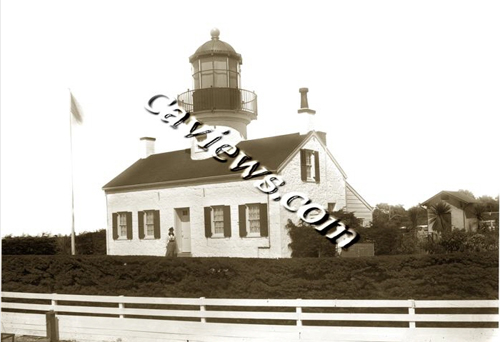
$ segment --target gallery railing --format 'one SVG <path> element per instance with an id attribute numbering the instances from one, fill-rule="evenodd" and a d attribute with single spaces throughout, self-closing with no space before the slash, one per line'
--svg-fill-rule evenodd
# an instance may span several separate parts
<path id="1" fill-rule="evenodd" d="M 257 115 L 257 95 L 253 92 L 246 90 L 235 88 L 219 88 L 214 87 L 210 88 L 206 88 L 193 90 L 189 90 L 186 92 L 178 95 L 178 102 L 187 112 L 193 112 L 211 110 L 231 110 L 248 112 Z"/>

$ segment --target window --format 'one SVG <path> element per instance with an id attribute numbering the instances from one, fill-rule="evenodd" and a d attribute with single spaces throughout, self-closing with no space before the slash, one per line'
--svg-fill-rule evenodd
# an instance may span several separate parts
<path id="1" fill-rule="evenodd" d="M 313 182 L 320 183 L 319 157 L 319 153 L 316 151 L 304 149 L 300 151 L 301 165 L 301 179 L 306 182 Z"/>
<path id="2" fill-rule="evenodd" d="M 268 237 L 268 219 L 267 204 L 263 203 L 263 204 L 256 203 L 258 204 L 247 204 L 239 206 L 239 221 L 240 237 L 250 237 L 261 236 Z"/>
<path id="3" fill-rule="evenodd" d="M 307 151 L 306 156 L 306 174 L 307 180 L 312 180 L 313 178 L 313 173 L 312 173 L 314 165 L 314 154 L 310 152 L 312 151 Z"/>
<path id="4" fill-rule="evenodd" d="M 132 212 L 117 212 L 112 214 L 112 222 L 113 238 L 114 240 L 119 239 L 132 239 Z"/>
<path id="5" fill-rule="evenodd" d="M 119 213 L 118 216 L 118 233 L 119 237 L 126 237 L 127 235 L 127 228 L 126 213 Z"/>
<path id="6" fill-rule="evenodd" d="M 231 237 L 231 223 L 230 206 L 215 206 L 211 207 L 204 207 L 205 229 L 205 235 L 207 238 L 211 237 L 215 238 L 226 237 Z"/>
<path id="7" fill-rule="evenodd" d="M 212 211 L 213 232 L 214 237 L 215 236 L 223 236 L 224 230 L 224 218 L 223 207 L 218 206 L 220 207 L 214 207 Z"/>
<path id="8" fill-rule="evenodd" d="M 155 214 L 151 211 L 147 211 L 146 213 L 145 211 L 145 224 L 146 228 L 145 233 L 146 236 L 154 236 L 154 218 L 153 214 Z"/>
<path id="9" fill-rule="evenodd" d="M 160 239 L 160 221 L 159 210 L 146 210 L 138 212 L 139 234 L 140 239 Z"/>
<path id="10" fill-rule="evenodd" d="M 249 230 L 249 234 L 253 235 L 255 234 L 259 234 L 260 236 L 260 206 L 255 204 L 249 204 L 251 205 L 247 205 L 247 218 Z"/>

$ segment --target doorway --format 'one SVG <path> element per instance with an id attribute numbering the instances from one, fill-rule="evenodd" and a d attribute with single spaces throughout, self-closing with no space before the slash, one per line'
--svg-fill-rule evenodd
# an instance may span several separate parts
<path id="1" fill-rule="evenodd" d="M 179 244 L 179 248 L 181 253 L 191 253 L 191 241 L 190 218 L 190 212 L 189 208 L 175 208 L 176 216 L 176 230 L 178 233 L 178 237 L 177 239 Z"/>

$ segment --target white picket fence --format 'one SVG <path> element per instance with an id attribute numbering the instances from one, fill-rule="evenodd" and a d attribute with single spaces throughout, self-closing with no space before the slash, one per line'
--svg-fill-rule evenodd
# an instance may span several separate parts
<path id="1" fill-rule="evenodd" d="M 325 300 L 293 299 L 222 299 L 196 298 L 166 298 L 74 295 L 2 292 L 2 333 L 13 333 L 21 335 L 46 336 L 46 312 L 55 311 L 59 338 L 64 340 L 87 341 L 172 341 L 206 342 L 253 341 L 459 341 L 498 341 L 498 328 L 486 327 L 470 327 L 471 322 L 478 324 L 499 322 L 498 300 Z M 441 325 L 440 327 L 423 327 L 430 323 Z M 465 313 L 470 310 L 483 311 L 483 313 Z"/>

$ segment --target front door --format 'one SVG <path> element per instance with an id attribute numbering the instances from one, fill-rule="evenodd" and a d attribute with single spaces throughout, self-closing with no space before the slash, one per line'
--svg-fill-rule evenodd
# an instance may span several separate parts
<path id="1" fill-rule="evenodd" d="M 189 208 L 182 208 L 180 209 L 176 209 L 178 220 L 179 226 L 177 231 L 180 232 L 181 238 L 180 248 L 180 252 L 187 253 L 191 253 L 191 242 L 190 219 L 190 215 Z"/>

